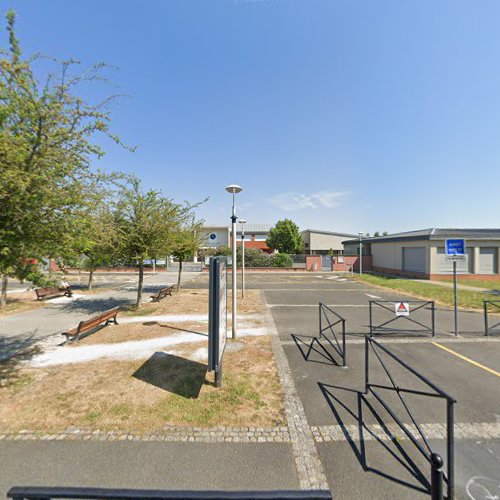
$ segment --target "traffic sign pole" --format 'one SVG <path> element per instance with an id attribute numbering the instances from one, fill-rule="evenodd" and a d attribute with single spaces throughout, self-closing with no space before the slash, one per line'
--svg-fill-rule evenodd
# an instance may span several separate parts
<path id="1" fill-rule="evenodd" d="M 458 332 L 459 328 L 458 324 L 458 320 L 457 287 L 457 261 L 453 259 L 453 277 L 454 299 L 454 308 L 455 332 L 455 336 L 458 336 Z"/>

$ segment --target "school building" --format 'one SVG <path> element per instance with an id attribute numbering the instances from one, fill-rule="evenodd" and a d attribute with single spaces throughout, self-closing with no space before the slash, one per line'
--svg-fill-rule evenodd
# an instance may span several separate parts
<path id="1" fill-rule="evenodd" d="M 457 271 L 464 277 L 479 277 L 486 279 L 498 279 L 500 267 L 500 229 L 455 229 L 432 228 L 399 233 L 377 237 L 364 237 L 361 241 L 363 249 L 363 269 L 392 274 L 429 279 L 438 279 L 452 274 L 453 264 L 445 255 L 445 240 L 456 238 L 465 239 L 466 247 L 466 255 L 464 259 L 457 261 Z M 360 240 L 352 238 L 343 242 L 344 246 L 344 256 L 359 256 Z"/>

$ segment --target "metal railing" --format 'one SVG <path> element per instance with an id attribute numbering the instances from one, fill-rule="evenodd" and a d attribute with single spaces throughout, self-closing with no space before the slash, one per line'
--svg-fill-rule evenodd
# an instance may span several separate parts
<path id="1" fill-rule="evenodd" d="M 485 331 L 485 336 L 496 333 L 500 333 L 500 320 L 492 325 L 489 324 L 489 313 L 490 313 L 489 309 L 492 308 L 492 312 L 496 313 L 500 313 L 500 300 L 497 301 L 493 300 L 483 300 L 484 317 Z"/>
<path id="2" fill-rule="evenodd" d="M 324 338 L 342 359 L 342 366 L 347 367 L 346 342 L 346 336 L 345 319 L 326 305 L 320 302 L 319 305 L 319 339 Z M 336 325 L 341 325 L 340 327 L 341 342 L 339 342 L 335 329 Z M 332 339 L 327 336 L 327 332 L 331 333 Z M 334 319 L 332 321 L 332 315 Z M 322 326 L 325 324 L 326 322 L 326 326 Z"/>
<path id="3" fill-rule="evenodd" d="M 419 301 L 402 299 L 389 301 L 385 300 L 369 300 L 369 320 L 370 336 L 379 333 L 401 332 L 401 329 L 388 328 L 388 325 L 396 321 L 401 319 L 419 326 L 422 328 L 416 330 L 406 331 L 409 333 L 428 333 L 432 334 L 432 337 L 435 337 L 435 301 Z M 381 308 L 391 312 L 394 317 L 377 325 L 373 324 L 373 305 L 381 307 Z M 416 311 L 428 308 L 428 305 L 431 312 L 430 317 L 430 326 L 424 324 L 410 316 L 416 312 Z M 405 316 L 396 316 L 394 305 L 404 303 L 408 304 L 410 308 L 409 315 Z M 387 305 L 392 303 L 392 308 Z"/>
<path id="4" fill-rule="evenodd" d="M 451 500 L 454 495 L 454 407 L 456 400 L 438 387 L 373 338 L 366 336 L 365 341 L 365 394 L 371 393 L 384 408 L 423 456 L 431 465 L 431 492 L 432 498 L 442 498 L 442 482 L 436 479 L 441 476 L 447 485 L 447 498 Z M 408 394 L 442 399 L 446 400 L 446 475 L 442 471 L 442 458 L 431 449 L 427 438 L 412 412 L 407 401 L 402 396 Z M 402 387 L 396 384 L 395 380 L 381 356 L 380 350 L 401 366 L 411 373 L 432 390 L 431 392 Z M 390 405 L 378 391 L 379 389 L 391 391 L 396 393 L 413 425 L 414 430 L 402 422 Z M 390 385 L 375 384 L 370 382 L 370 350 L 374 353 L 390 382 Z M 418 437 L 422 440 L 423 446 L 419 441 Z M 438 495 L 441 489 L 441 496 Z"/>
<path id="5" fill-rule="evenodd" d="M 62 499 L 131 500 L 247 500 L 332 500 L 331 492 L 325 490 L 301 490 L 255 491 L 215 491 L 149 490 L 117 489 L 62 487 L 13 487 L 7 492 L 7 497 L 16 500 L 39 500 Z"/>

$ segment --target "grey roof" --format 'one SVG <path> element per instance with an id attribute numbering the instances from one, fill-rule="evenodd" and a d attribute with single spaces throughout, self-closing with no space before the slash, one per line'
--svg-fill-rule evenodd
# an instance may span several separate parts
<path id="1" fill-rule="evenodd" d="M 443 240 L 447 238 L 483 239 L 488 240 L 500 240 L 500 228 L 431 228 L 427 229 L 390 234 L 385 236 L 375 237 L 363 237 L 362 241 L 371 243 L 382 242 L 388 242 L 406 240 Z M 346 244 L 359 242 L 359 238 L 343 241 L 343 244 Z"/>
<path id="2" fill-rule="evenodd" d="M 254 233 L 263 232 L 268 233 L 273 226 L 272 224 L 249 224 L 245 223 L 244 225 L 244 229 L 246 233 Z M 237 226 L 237 232 L 241 231 L 242 226 L 238 221 Z"/>
<path id="3" fill-rule="evenodd" d="M 351 238 L 357 237 L 357 235 L 349 233 L 343 233 L 327 231 L 321 230 L 307 229 L 303 231 L 301 231 L 301 235 L 302 234 L 306 232 L 323 234 L 330 235 L 338 236 L 353 237 Z"/>
<path id="4" fill-rule="evenodd" d="M 245 223 L 244 228 L 246 233 L 268 233 L 273 226 L 272 224 L 249 224 Z M 231 225 L 207 225 L 202 228 L 206 230 L 217 229 L 224 229 L 231 230 Z M 237 232 L 241 232 L 242 225 L 238 221 L 236 225 Z"/>

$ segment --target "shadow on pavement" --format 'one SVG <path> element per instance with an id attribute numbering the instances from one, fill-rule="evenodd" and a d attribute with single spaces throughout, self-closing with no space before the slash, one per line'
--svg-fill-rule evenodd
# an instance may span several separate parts
<path id="1" fill-rule="evenodd" d="M 430 493 L 430 485 L 428 480 L 400 443 L 397 437 L 392 434 L 380 414 L 366 398 L 362 391 L 325 384 L 318 381 L 318 385 L 354 454 L 365 472 L 371 473 L 419 492 Z M 372 465 L 365 446 L 365 433 L 370 436 L 370 441 L 377 443 L 377 448 L 369 453 L 374 455 L 381 452 L 396 462 L 396 469 L 407 472 L 415 481 L 410 482 L 399 473 L 382 469 Z M 369 428 L 363 414 L 363 408 L 366 408 L 374 418 L 387 437 L 387 439 L 383 439 Z M 352 433 L 352 426 L 347 427 L 341 413 L 354 418 L 357 423 L 356 433 Z M 352 400 L 353 393 L 356 397 L 356 408 L 352 410 L 352 401 L 345 401 L 346 394 Z M 378 459 L 378 465 L 386 461 Z M 377 457 L 373 457 L 374 462 Z"/>
<path id="2" fill-rule="evenodd" d="M 197 398 L 202 387 L 205 383 L 206 377 L 207 366 L 203 364 L 163 352 L 155 352 L 132 376 L 137 379 L 183 397 L 191 399 Z"/>
<path id="3" fill-rule="evenodd" d="M 315 363 L 336 366 L 342 366 L 333 356 L 318 337 L 314 337 L 301 335 L 291 334 L 292 337 L 303 357 L 305 361 L 309 361 Z M 311 359 L 310 360 L 312 351 L 313 352 L 320 356 L 323 360 Z M 319 347 L 315 349 L 315 343 Z"/>

